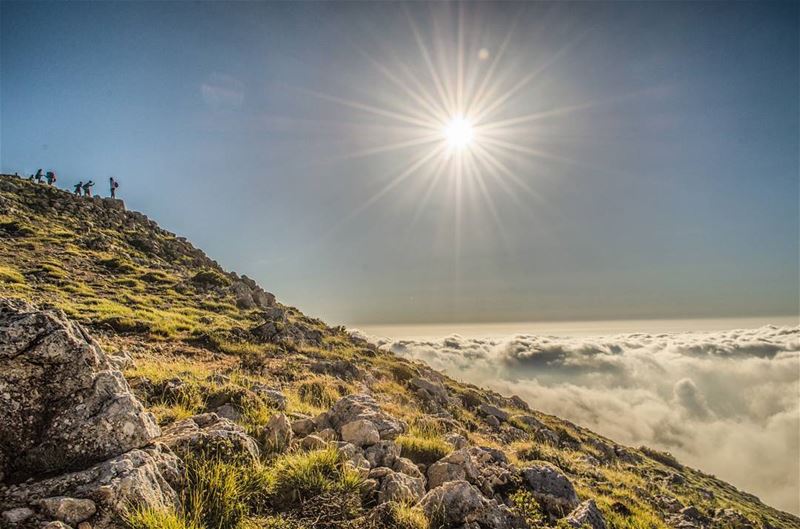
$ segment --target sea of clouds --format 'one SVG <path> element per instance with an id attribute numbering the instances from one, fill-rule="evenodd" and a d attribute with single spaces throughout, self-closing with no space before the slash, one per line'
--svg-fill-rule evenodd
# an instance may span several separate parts
<path id="1" fill-rule="evenodd" d="M 675 334 L 630 334 L 610 336 L 567 338 L 520 334 L 502 339 L 475 339 L 455 335 L 433 340 L 406 340 L 372 339 L 403 357 L 421 360 L 453 377 L 524 398 L 533 408 L 568 419 L 625 444 L 636 446 L 643 444 L 673 453 L 684 463 L 715 475 L 759 496 L 765 503 L 796 514 L 800 513 L 800 327 L 765 326 L 757 329 Z"/>

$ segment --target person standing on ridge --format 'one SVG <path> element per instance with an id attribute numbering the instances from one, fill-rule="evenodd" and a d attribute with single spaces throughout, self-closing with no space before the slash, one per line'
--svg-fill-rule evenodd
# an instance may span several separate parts
<path id="1" fill-rule="evenodd" d="M 116 190 L 119 186 L 118 180 L 117 182 L 114 178 L 115 177 L 110 177 L 109 180 L 110 190 L 110 194 L 111 198 L 115 199 L 116 197 Z"/>
<path id="2" fill-rule="evenodd" d="M 83 182 L 81 180 L 79 183 L 74 186 L 74 194 L 78 196 L 82 195 L 81 194 L 81 190 L 83 186 Z"/>
<path id="3" fill-rule="evenodd" d="M 85 196 L 91 197 L 92 195 L 92 189 L 91 189 L 94 184 L 94 182 L 90 180 L 83 184 L 82 188 Z"/>
<path id="4" fill-rule="evenodd" d="M 42 182 L 43 172 L 42 174 L 42 169 L 39 169 L 36 174 L 35 177 L 37 183 L 41 184 Z"/>
<path id="5" fill-rule="evenodd" d="M 56 180 L 57 179 L 55 173 L 51 171 L 46 172 L 46 178 L 48 186 L 49 184 L 51 187 Z"/>

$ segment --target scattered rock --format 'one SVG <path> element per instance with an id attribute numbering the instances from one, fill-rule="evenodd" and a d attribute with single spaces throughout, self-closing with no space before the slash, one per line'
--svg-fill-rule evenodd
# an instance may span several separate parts
<path id="1" fill-rule="evenodd" d="M 263 428 L 261 437 L 262 441 L 270 450 L 279 451 L 289 446 L 293 436 L 291 425 L 286 415 L 281 412 L 272 416 L 265 427 Z"/>
<path id="2" fill-rule="evenodd" d="M 380 441 L 380 434 L 376 426 L 368 420 L 364 419 L 359 419 L 343 425 L 340 430 L 341 436 L 343 441 L 351 443 L 357 446 L 368 446 L 373 445 Z"/>
<path id="3" fill-rule="evenodd" d="M 228 461 L 244 458 L 254 461 L 258 459 L 259 452 L 256 442 L 238 425 L 214 413 L 205 413 L 177 422 L 165 427 L 159 440 L 169 447 L 180 457 L 184 457 L 193 453 L 202 453 Z"/>
<path id="4" fill-rule="evenodd" d="M 371 422 L 378 430 L 380 439 L 392 440 L 405 431 L 406 426 L 403 422 L 396 419 L 381 410 L 377 402 L 371 396 L 364 394 L 353 394 L 345 397 L 336 402 L 332 408 L 327 418 L 333 428 L 339 430 L 346 424 L 361 419 Z"/>
<path id="5" fill-rule="evenodd" d="M 32 509 L 25 507 L 19 507 L 3 512 L 1 517 L 4 522 L 10 524 L 16 524 L 24 521 L 34 515 L 34 511 Z"/>
<path id="6" fill-rule="evenodd" d="M 92 500 L 86 499 L 79 499 L 62 496 L 41 499 L 38 504 L 43 514 L 49 517 L 66 523 L 73 526 L 80 522 L 88 519 L 96 513 L 96 505 Z"/>
<path id="7" fill-rule="evenodd" d="M 478 470 L 467 448 L 459 450 L 455 451 L 429 466 L 427 470 L 428 482 L 428 488 L 431 490 L 448 482 L 465 480 L 471 483 L 476 483 L 478 476 Z"/>
<path id="8" fill-rule="evenodd" d="M 321 449 L 327 447 L 328 443 L 326 441 L 315 435 L 309 435 L 300 440 L 300 445 L 303 450 L 314 450 Z"/>
<path id="9" fill-rule="evenodd" d="M 42 526 L 42 529 L 73 529 L 68 525 L 60 521 L 52 521 Z"/>
<path id="10" fill-rule="evenodd" d="M 13 484 L 0 488 L 0 512 L 35 504 L 39 499 L 60 496 L 91 499 L 98 508 L 92 520 L 94 529 L 117 528 L 113 521 L 132 504 L 145 505 L 155 508 L 178 507 L 178 497 L 175 491 L 181 480 L 183 463 L 174 455 L 157 444 L 144 449 L 135 449 L 83 470 L 34 481 Z"/>
<path id="11" fill-rule="evenodd" d="M 412 504 L 417 502 L 425 493 L 425 483 L 424 478 L 415 478 L 401 473 L 393 472 L 387 475 L 381 480 L 378 492 L 378 499 L 379 503 L 384 503 L 390 501 Z"/>
<path id="12" fill-rule="evenodd" d="M 483 403 L 478 407 L 478 411 L 482 414 L 487 417 L 494 417 L 498 420 L 506 423 L 509 419 L 509 414 L 505 411 L 497 407 L 487 403 Z"/>
<path id="13" fill-rule="evenodd" d="M 570 525 L 579 529 L 587 525 L 592 529 L 606 529 L 605 521 L 602 514 L 597 507 L 593 499 L 589 499 L 582 503 L 566 517 L 566 522 Z"/>
<path id="14" fill-rule="evenodd" d="M 364 455 L 371 467 L 393 467 L 396 462 L 400 457 L 400 447 L 392 441 L 380 441 L 364 450 Z"/>
<path id="15" fill-rule="evenodd" d="M 522 475 L 534 496 L 548 514 L 556 518 L 560 517 L 576 508 L 579 503 L 579 498 L 570 480 L 559 470 L 553 466 L 545 463 L 541 463 L 523 470 Z"/>
<path id="16" fill-rule="evenodd" d="M 287 406 L 287 397 L 281 392 L 263 384 L 254 384 L 251 389 L 256 394 L 260 397 L 272 408 L 279 411 L 285 411 Z"/>
<path id="17" fill-rule="evenodd" d="M 312 419 L 299 419 L 291 423 L 291 427 L 294 434 L 301 437 L 306 436 L 312 434 L 316 430 L 316 426 Z"/>
<path id="18" fill-rule="evenodd" d="M 505 505 L 500 505 L 494 500 L 487 499 L 472 485 L 465 481 L 452 481 L 432 489 L 420 500 L 419 505 L 432 522 L 431 526 L 446 529 L 465 527 L 487 529 L 520 529 L 527 528 L 527 524 L 522 520 L 514 515 Z"/>

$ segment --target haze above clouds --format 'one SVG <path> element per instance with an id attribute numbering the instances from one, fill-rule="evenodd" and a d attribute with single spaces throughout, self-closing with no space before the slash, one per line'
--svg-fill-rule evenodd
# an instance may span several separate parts
<path id="1" fill-rule="evenodd" d="M 800 327 L 767 326 L 756 329 L 695 333 L 631 334 L 574 338 L 533 335 L 516 335 L 505 338 L 467 338 L 457 335 L 431 340 L 376 340 L 402 357 L 420 360 L 459 379 L 489 387 L 502 393 L 520 395 L 536 409 L 565 418 L 633 447 L 643 444 L 673 453 L 684 463 L 715 475 L 759 497 L 768 504 L 795 514 L 800 513 Z"/>

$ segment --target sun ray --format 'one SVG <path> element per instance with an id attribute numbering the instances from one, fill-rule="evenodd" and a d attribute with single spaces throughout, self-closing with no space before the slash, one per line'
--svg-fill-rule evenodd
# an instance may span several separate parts
<path id="1" fill-rule="evenodd" d="M 436 89 L 439 96 L 445 104 L 445 108 L 448 114 L 452 114 L 454 110 L 450 104 L 450 100 L 439 76 L 433 64 L 429 53 L 425 45 L 418 28 L 411 15 L 408 11 L 407 7 L 404 8 L 418 48 L 433 80 Z"/>
<path id="2" fill-rule="evenodd" d="M 426 128 L 435 128 L 436 123 L 432 121 L 430 122 L 395 112 L 379 108 L 371 105 L 310 90 L 304 89 L 299 89 L 310 95 L 356 109 L 366 111 L 381 116 L 393 119 Z"/>
<path id="3" fill-rule="evenodd" d="M 492 103 L 476 112 L 475 121 L 479 123 L 516 94 L 529 83 L 553 65 L 557 63 L 567 52 L 581 41 L 584 36 L 579 36 L 561 48 L 551 56 L 545 62 L 532 72 L 522 78 L 510 89 L 503 94 L 493 99 Z M 487 97 L 493 94 L 493 89 L 487 92 Z"/>

